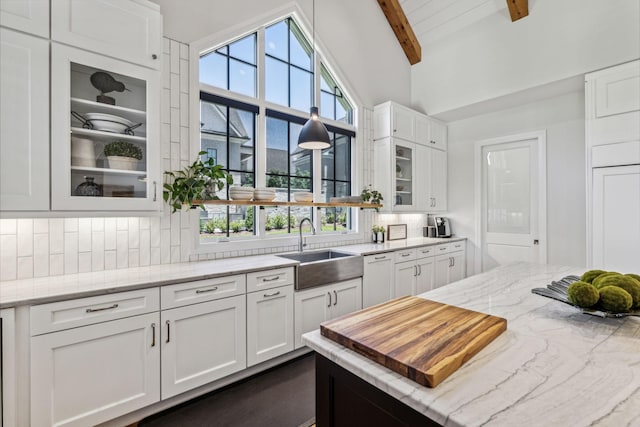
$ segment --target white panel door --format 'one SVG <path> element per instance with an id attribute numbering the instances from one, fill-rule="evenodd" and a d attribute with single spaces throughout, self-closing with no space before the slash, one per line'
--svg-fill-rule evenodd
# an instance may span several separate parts
<path id="1" fill-rule="evenodd" d="M 293 284 L 281 287 L 259 291 L 247 294 L 247 366 L 251 366 L 288 352 L 294 350 L 294 293 Z"/>
<path id="2" fill-rule="evenodd" d="M 144 315 L 136 316 L 68 330 L 36 336 L 31 339 L 31 426 L 85 426 L 98 424 L 159 401 L 160 397 L 160 368 L 159 313 L 151 313 Z"/>
<path id="3" fill-rule="evenodd" d="M 593 169 L 593 230 L 592 265 L 597 268 L 626 272 L 638 272 L 640 268 L 640 165 L 629 166 L 600 168 Z"/>
<path id="4" fill-rule="evenodd" d="M 363 304 L 364 308 L 387 301 L 392 298 L 392 287 L 394 271 L 393 254 L 387 253 L 372 255 L 364 257 L 363 292 Z"/>
<path id="5" fill-rule="evenodd" d="M 335 318 L 346 314 L 354 312 L 362 308 L 362 278 L 358 278 L 334 284 L 332 288 L 333 299 L 331 311 L 331 318 Z"/>
<path id="6" fill-rule="evenodd" d="M 162 311 L 161 317 L 162 325 L 162 398 L 165 399 L 210 382 L 246 368 L 246 302 L 244 294 L 238 296 Z"/>
<path id="7" fill-rule="evenodd" d="M 455 252 L 449 254 L 451 258 L 451 266 L 449 270 L 449 283 L 461 280 L 466 277 L 466 257 L 465 252 Z"/>
<path id="8" fill-rule="evenodd" d="M 0 210 L 27 210 L 49 210 L 49 41 L 8 30 L 0 27 Z"/>
<path id="9" fill-rule="evenodd" d="M 415 261 L 406 262 L 395 264 L 394 287 L 394 292 L 393 297 L 397 298 L 402 296 L 415 295 L 415 288 L 417 269 Z"/>
<path id="10" fill-rule="evenodd" d="M 435 268 L 434 276 L 433 289 L 443 286 L 449 283 L 449 279 L 451 263 L 451 257 L 447 254 L 443 254 L 445 255 L 436 256 L 434 270 Z"/>
<path id="11" fill-rule="evenodd" d="M 329 319 L 329 314 L 331 309 L 332 299 L 331 293 L 326 286 L 318 288 L 314 288 L 302 291 L 295 292 L 295 319 L 294 323 L 295 329 L 295 349 L 299 348 L 303 346 L 301 338 L 303 334 L 318 329 L 320 324 Z"/>
<path id="12" fill-rule="evenodd" d="M 16 371 L 17 354 L 16 347 L 15 314 L 14 308 L 0 309 L 0 356 L 2 379 L 0 382 L 0 426 L 13 426 L 18 425 L 17 412 L 17 385 L 18 381 Z"/>
<path id="13" fill-rule="evenodd" d="M 612 71 L 601 76 L 595 80 L 595 101 L 595 116 L 598 118 L 640 110 L 640 62 L 636 61 L 623 66 L 614 68 Z"/>
<path id="14" fill-rule="evenodd" d="M 480 164 L 481 180 L 481 197 L 480 222 L 482 247 L 481 270 L 486 271 L 498 265 L 520 261 L 546 263 L 546 253 L 543 248 L 544 228 L 542 222 L 546 220 L 546 203 L 543 196 L 545 189 L 546 177 L 540 171 L 547 170 L 539 163 L 545 159 L 541 154 L 542 136 L 527 135 L 528 137 L 509 137 L 495 143 L 487 143 L 481 146 Z"/>
<path id="15" fill-rule="evenodd" d="M 430 212 L 446 211 L 447 207 L 447 152 L 436 149 L 429 149 L 430 153 L 430 193 L 431 203 L 429 209 Z"/>
<path id="16" fill-rule="evenodd" d="M 54 0 L 55 6 L 51 12 L 51 39 L 61 42 L 151 68 L 160 69 L 162 49 L 162 17 L 154 5 L 147 6 L 139 2 L 124 0 Z"/>
<path id="17" fill-rule="evenodd" d="M 392 115 L 392 136 L 398 138 L 410 141 L 415 141 L 415 113 L 409 109 L 393 103 L 391 107 Z"/>
<path id="18" fill-rule="evenodd" d="M 36 35 L 45 38 L 49 38 L 49 0 L 0 0 L 0 25 Z"/>

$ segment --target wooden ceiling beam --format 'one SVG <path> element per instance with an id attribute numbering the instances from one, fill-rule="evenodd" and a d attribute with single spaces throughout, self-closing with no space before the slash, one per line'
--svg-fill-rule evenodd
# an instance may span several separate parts
<path id="1" fill-rule="evenodd" d="M 528 8 L 528 0 L 506 0 L 509 10 L 512 22 L 514 22 L 524 17 L 528 16 L 529 13 Z"/>
<path id="2" fill-rule="evenodd" d="M 377 0 L 380 6 L 401 45 L 411 65 L 413 65 L 421 61 L 421 47 L 419 42 L 410 25 L 398 0 Z"/>

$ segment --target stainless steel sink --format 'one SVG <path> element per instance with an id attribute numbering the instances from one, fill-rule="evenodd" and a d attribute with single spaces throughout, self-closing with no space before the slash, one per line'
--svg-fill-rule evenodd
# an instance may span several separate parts
<path id="1" fill-rule="evenodd" d="M 296 268 L 297 274 L 296 289 L 304 289 L 355 278 L 363 276 L 363 260 L 362 256 L 331 250 L 320 250 L 300 253 L 282 254 L 277 256 L 301 262 Z"/>

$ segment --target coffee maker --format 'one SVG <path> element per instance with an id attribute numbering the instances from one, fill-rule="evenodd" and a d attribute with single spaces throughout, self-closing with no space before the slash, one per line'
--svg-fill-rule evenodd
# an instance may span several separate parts
<path id="1" fill-rule="evenodd" d="M 448 218 L 444 217 L 439 217 L 434 217 L 435 227 L 435 237 L 451 237 L 451 229 L 450 224 Z"/>

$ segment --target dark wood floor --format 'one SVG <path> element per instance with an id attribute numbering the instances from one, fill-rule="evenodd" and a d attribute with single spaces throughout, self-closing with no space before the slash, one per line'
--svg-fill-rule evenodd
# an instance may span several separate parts
<path id="1" fill-rule="evenodd" d="M 233 427 L 298 427 L 313 419 L 315 414 L 315 388 L 314 353 L 310 353 L 266 372 L 257 375 L 241 382 L 211 393 L 171 409 L 147 418 L 139 423 L 139 427 L 176 427 L 185 426 L 196 427 L 200 426 Z"/>

